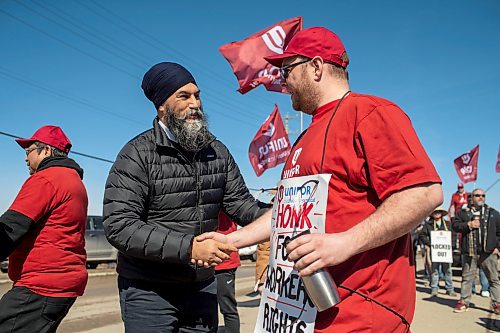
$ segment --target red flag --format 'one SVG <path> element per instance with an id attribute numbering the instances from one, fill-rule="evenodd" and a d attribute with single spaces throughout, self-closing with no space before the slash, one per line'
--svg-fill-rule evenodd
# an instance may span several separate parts
<path id="1" fill-rule="evenodd" d="M 222 46 L 218 49 L 230 64 L 237 78 L 240 87 L 238 90 L 242 95 L 253 89 L 263 83 L 267 90 L 285 93 L 287 88 L 282 87 L 278 68 L 271 65 L 263 57 L 283 53 L 283 47 L 295 33 L 302 29 L 302 17 L 298 17 L 283 21 L 256 33 L 241 41 L 233 42 Z"/>
<path id="2" fill-rule="evenodd" d="M 477 170 L 479 150 L 479 144 L 470 151 L 456 158 L 454 161 L 455 168 L 459 177 L 463 183 L 465 183 L 477 180 Z"/>
<path id="3" fill-rule="evenodd" d="M 497 156 L 496 171 L 498 174 L 500 171 L 500 145 L 499 147 L 499 151 Z"/>
<path id="4" fill-rule="evenodd" d="M 289 139 L 287 134 L 277 105 L 276 104 L 272 113 L 263 124 L 253 139 L 249 147 L 249 158 L 256 175 L 259 176 L 266 170 L 286 161 L 291 149 Z"/>

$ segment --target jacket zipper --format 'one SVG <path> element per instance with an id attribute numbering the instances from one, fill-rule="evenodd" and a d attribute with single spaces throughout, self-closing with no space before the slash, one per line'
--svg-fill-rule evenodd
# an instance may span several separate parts
<path id="1" fill-rule="evenodd" d="M 176 148 L 177 151 L 182 158 L 190 164 L 194 172 L 195 183 L 196 189 L 196 210 L 200 227 L 200 234 L 204 233 L 203 232 L 202 216 L 200 212 L 199 202 L 201 197 L 201 186 L 200 177 L 196 162 L 196 157 L 198 154 L 198 152 L 195 153 L 192 161 L 187 158 L 182 152 L 182 151 Z"/>
<path id="2" fill-rule="evenodd" d="M 199 207 L 201 196 L 201 184 L 199 171 L 197 167 L 196 158 L 198 152 L 195 154 L 193 158 L 193 168 L 195 173 L 196 189 L 196 207 L 200 228 L 200 234 L 202 234 L 203 230 L 202 215 L 200 211 L 200 205 Z"/>

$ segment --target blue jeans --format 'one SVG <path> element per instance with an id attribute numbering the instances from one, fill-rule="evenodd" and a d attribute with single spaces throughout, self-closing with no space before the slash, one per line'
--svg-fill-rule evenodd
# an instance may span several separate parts
<path id="1" fill-rule="evenodd" d="M 121 313 L 126 333 L 160 333 L 194 332 L 198 333 L 207 332 L 217 332 L 218 324 L 217 293 L 217 286 L 214 278 L 203 282 L 181 283 L 168 283 L 163 284 L 139 280 L 131 280 L 119 276 L 118 279 Z"/>
<path id="2" fill-rule="evenodd" d="M 480 268 L 479 271 L 479 277 L 481 285 L 481 292 L 488 291 L 490 289 L 488 280 L 482 268 Z M 472 284 L 472 290 L 475 294 L 475 279 L 473 279 Z"/>
<path id="3" fill-rule="evenodd" d="M 439 269 L 441 265 L 443 271 L 445 275 L 445 287 L 447 291 L 453 291 L 453 286 L 452 275 L 451 264 L 447 263 L 432 263 L 431 289 L 432 290 L 437 290 L 438 288 L 439 276 Z"/>

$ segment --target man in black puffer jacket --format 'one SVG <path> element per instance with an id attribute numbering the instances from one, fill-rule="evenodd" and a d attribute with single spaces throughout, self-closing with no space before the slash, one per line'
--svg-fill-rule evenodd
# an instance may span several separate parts
<path id="1" fill-rule="evenodd" d="M 205 116 L 201 107 L 200 92 L 192 75 L 179 64 L 164 62 L 154 66 L 145 74 L 142 85 L 146 97 L 154 103 L 158 115 L 153 122 L 153 128 L 139 135 L 124 146 L 110 171 L 106 186 L 104 200 L 104 228 L 109 242 L 119 250 L 117 270 L 121 309 L 126 332 L 154 332 L 177 331 L 216 332 L 218 326 L 216 288 L 213 267 L 229 257 L 227 253 L 236 250 L 233 246 L 210 240 L 199 242 L 193 238 L 203 233 L 216 230 L 218 225 L 218 214 L 221 209 L 238 224 L 245 225 L 253 221 L 267 211 L 269 206 L 255 200 L 248 191 L 237 165 L 226 147 L 208 131 Z"/>

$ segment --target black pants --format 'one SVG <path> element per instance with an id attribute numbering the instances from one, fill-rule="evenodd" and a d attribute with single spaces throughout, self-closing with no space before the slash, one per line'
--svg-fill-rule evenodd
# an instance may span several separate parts
<path id="1" fill-rule="evenodd" d="M 57 328 L 75 301 L 77 297 L 51 297 L 39 295 L 24 287 L 14 287 L 5 294 L 0 301 L 0 332 L 5 332 L 12 333 L 17 332 L 21 333 L 30 332 L 45 333 L 56 332 Z"/>
<path id="2" fill-rule="evenodd" d="M 220 310 L 223 315 L 224 319 L 225 333 L 240 333 L 240 322 L 235 295 L 235 276 L 236 268 L 234 269 L 216 271 L 215 274 L 217 282 L 217 297 Z"/>
<path id="3" fill-rule="evenodd" d="M 121 313 L 126 333 L 141 333 L 206 332 L 216 332 L 218 323 L 216 287 L 216 283 L 214 278 L 204 282 L 180 284 L 172 283 L 161 284 L 145 281 L 125 279 L 119 275 L 118 279 Z"/>

